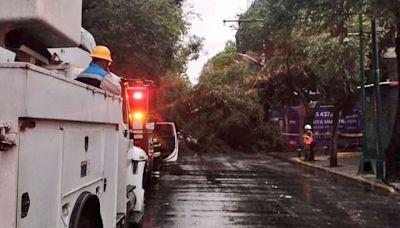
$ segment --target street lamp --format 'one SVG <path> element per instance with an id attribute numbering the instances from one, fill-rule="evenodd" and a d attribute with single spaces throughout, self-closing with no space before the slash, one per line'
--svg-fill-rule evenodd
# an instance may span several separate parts
<path id="1" fill-rule="evenodd" d="M 367 145 L 367 134 L 365 133 L 366 129 L 366 96 L 365 81 L 364 58 L 365 52 L 364 48 L 363 25 L 363 0 L 360 0 L 360 4 L 359 25 L 359 35 L 360 41 L 359 60 L 360 74 L 361 88 L 360 86 L 361 94 L 362 117 L 362 128 L 363 130 L 361 146 L 362 153 L 362 157 L 360 162 L 359 173 L 365 173 L 365 168 L 366 168 L 364 164 L 368 158 L 369 159 L 370 159 L 370 155 L 366 143 Z"/>

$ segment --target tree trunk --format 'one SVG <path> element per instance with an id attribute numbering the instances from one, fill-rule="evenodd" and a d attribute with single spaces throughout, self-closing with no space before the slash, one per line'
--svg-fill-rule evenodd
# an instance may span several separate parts
<path id="1" fill-rule="evenodd" d="M 338 139 L 337 132 L 339 119 L 340 113 L 340 109 L 337 107 L 335 107 L 333 111 L 332 126 L 331 133 L 330 152 L 330 167 L 336 167 L 338 166 L 337 157 L 337 143 Z"/>

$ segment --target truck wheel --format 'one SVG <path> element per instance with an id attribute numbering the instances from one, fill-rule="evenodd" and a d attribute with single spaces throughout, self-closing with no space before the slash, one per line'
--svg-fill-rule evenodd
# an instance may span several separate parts
<path id="1" fill-rule="evenodd" d="M 75 204 L 71 217 L 69 228 L 103 228 L 103 225 L 100 212 L 100 205 L 99 200 L 97 196 L 88 192 L 85 192 L 80 195 Z"/>

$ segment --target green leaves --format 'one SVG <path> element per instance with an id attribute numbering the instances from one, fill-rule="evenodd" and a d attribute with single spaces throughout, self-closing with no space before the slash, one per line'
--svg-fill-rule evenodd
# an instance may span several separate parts
<path id="1" fill-rule="evenodd" d="M 121 0 L 99 1 L 83 0 L 83 26 L 91 32 L 95 37 L 98 44 L 103 44 L 109 46 L 112 51 L 115 60 L 113 70 L 126 77 L 142 77 L 158 81 L 168 70 L 180 68 L 176 65 L 183 65 L 187 62 L 177 62 L 175 57 L 180 53 L 182 48 L 185 48 L 181 41 L 182 35 L 186 32 L 187 26 L 179 1 L 165 0 Z"/>
<path id="2" fill-rule="evenodd" d="M 270 137 L 270 132 L 272 135 L 272 128 L 268 128 L 265 124 L 265 120 L 264 109 L 256 91 L 257 73 L 260 66 L 251 61 L 244 59 L 237 53 L 235 43 L 231 42 L 227 42 L 225 49 L 209 60 L 204 67 L 198 83 L 193 89 L 191 103 L 191 111 L 189 124 L 192 136 L 199 140 L 199 145 L 204 149 L 211 151 L 221 151 L 230 152 L 233 150 L 248 152 L 256 152 L 276 146 L 280 143 L 273 143 L 274 137 Z"/>
<path id="3" fill-rule="evenodd" d="M 256 1 L 257 7 L 252 8 L 242 17 L 244 18 L 255 13 L 260 17 L 264 18 L 263 30 L 265 31 L 264 36 L 258 37 L 259 40 L 268 40 L 265 47 L 245 49 L 241 51 L 252 51 L 262 48 L 261 54 L 265 52 L 268 71 L 270 75 L 264 79 L 264 85 L 270 82 L 271 86 L 283 76 L 292 79 L 282 81 L 297 93 L 299 103 L 307 104 L 312 99 L 318 99 L 319 102 L 333 104 L 339 103 L 352 94 L 356 89 L 358 74 L 358 61 L 357 40 L 353 40 L 347 43 L 342 42 L 348 33 L 348 27 L 356 28 L 357 19 L 358 1 L 349 0 L 336 2 L 327 0 L 309 1 L 281 0 L 275 1 L 260 0 Z M 238 32 L 238 36 L 243 36 L 241 48 L 251 47 L 252 40 L 245 38 L 261 32 L 254 31 L 250 25 L 243 24 Z M 272 101 L 272 106 L 285 106 L 286 102 Z M 274 94 L 285 94 L 285 88 L 274 92 Z M 317 97 L 310 97 L 310 92 L 317 93 Z M 286 99 L 289 104 L 293 105 L 292 99 Z"/>

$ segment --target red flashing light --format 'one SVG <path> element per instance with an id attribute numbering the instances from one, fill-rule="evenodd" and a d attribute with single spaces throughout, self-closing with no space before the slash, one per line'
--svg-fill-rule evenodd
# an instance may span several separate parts
<path id="1" fill-rule="evenodd" d="M 143 120 L 144 118 L 144 114 L 141 112 L 134 112 L 133 114 L 133 118 L 136 120 Z"/>
<path id="2" fill-rule="evenodd" d="M 127 95 L 129 102 L 129 118 L 134 121 L 144 121 L 146 118 L 148 111 L 148 91 L 146 87 L 136 86 L 138 87 L 129 87 L 127 91 Z"/>
<path id="3" fill-rule="evenodd" d="M 143 99 L 144 96 L 142 92 L 137 91 L 133 93 L 133 97 L 134 99 L 139 100 Z"/>

